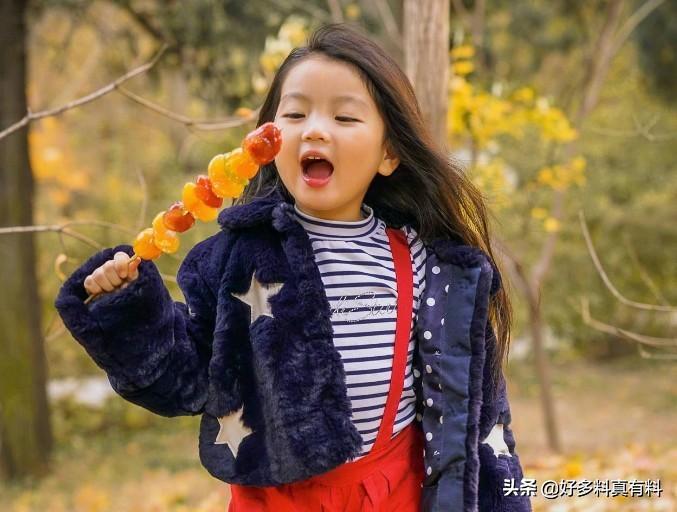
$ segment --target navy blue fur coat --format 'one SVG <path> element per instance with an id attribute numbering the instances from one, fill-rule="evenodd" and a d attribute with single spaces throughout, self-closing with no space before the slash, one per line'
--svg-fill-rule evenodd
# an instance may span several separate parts
<path id="1" fill-rule="evenodd" d="M 293 206 L 278 193 L 221 211 L 219 232 L 194 246 L 178 271 L 178 281 L 187 303 L 173 302 L 153 262 L 142 262 L 138 279 L 126 288 L 100 297 L 86 306 L 83 279 L 120 249 L 132 254 L 129 245 L 105 250 L 93 256 L 63 284 L 55 304 L 68 330 L 106 374 L 114 390 L 125 399 L 164 417 L 202 414 L 199 437 L 200 460 L 212 476 L 226 482 L 248 485 L 275 485 L 300 480 L 330 470 L 360 454 L 361 437 L 351 421 L 351 411 L 340 354 L 334 347 L 330 308 L 308 236 L 294 216 Z M 489 297 L 501 287 L 499 276 L 482 250 L 442 239 L 427 244 L 426 287 L 416 327 L 415 384 L 419 425 L 428 434 L 424 459 L 427 473 L 421 507 L 423 512 L 531 511 L 529 497 L 503 495 L 503 479 L 513 479 L 518 488 L 523 475 L 510 424 L 510 410 L 504 378 L 493 384 L 491 362 L 497 344 L 488 317 Z M 260 315 L 250 324 L 250 306 L 232 294 L 244 294 L 255 281 L 264 289 L 277 284 L 279 292 L 269 297 L 270 316 Z M 219 419 L 236 415 L 244 428 L 238 449 L 216 441 L 220 428 Z M 437 297 L 438 307 L 424 308 L 429 297 Z"/>

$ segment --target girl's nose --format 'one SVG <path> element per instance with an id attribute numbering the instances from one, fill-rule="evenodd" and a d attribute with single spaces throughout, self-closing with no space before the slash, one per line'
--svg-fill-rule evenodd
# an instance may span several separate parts
<path id="1" fill-rule="evenodd" d="M 302 140 L 307 141 L 315 140 L 319 140 L 328 141 L 330 136 L 327 130 L 323 127 L 321 122 L 315 120 L 308 123 L 302 134 Z"/>

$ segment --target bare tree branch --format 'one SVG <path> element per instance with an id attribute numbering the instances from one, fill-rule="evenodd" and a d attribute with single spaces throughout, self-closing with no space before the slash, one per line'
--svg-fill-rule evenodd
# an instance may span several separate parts
<path id="1" fill-rule="evenodd" d="M 614 35 L 621 18 L 624 0 L 611 0 L 608 4 L 606 17 L 591 52 L 591 57 L 586 75 L 583 97 L 578 110 L 574 117 L 575 127 L 580 127 L 585 119 L 598 103 L 599 95 L 614 56 L 613 47 Z"/>
<path id="2" fill-rule="evenodd" d="M 129 0 L 117 0 L 116 4 L 132 17 L 146 32 L 158 42 L 166 42 L 165 36 L 151 21 L 151 17 L 145 13 L 139 11 L 133 8 Z"/>
<path id="3" fill-rule="evenodd" d="M 142 201 L 140 209 L 136 227 L 139 232 L 145 223 L 146 213 L 147 215 L 148 197 L 148 189 L 146 180 L 144 175 L 142 171 L 138 168 L 136 168 L 136 172 L 139 183 L 142 193 Z"/>
<path id="4" fill-rule="evenodd" d="M 649 0 L 641 5 L 625 22 L 616 34 L 612 48 L 612 54 L 615 55 L 617 53 L 633 31 L 643 20 L 664 2 L 664 0 Z"/>
<path id="5" fill-rule="evenodd" d="M 329 7 L 332 19 L 333 22 L 340 23 L 344 21 L 342 9 L 339 0 L 327 0 Z"/>
<path id="6" fill-rule="evenodd" d="M 313 5 L 312 3 L 299 0 L 277 0 L 273 1 L 269 1 L 274 7 L 284 7 L 287 11 L 297 9 L 305 12 L 321 22 L 331 22 L 331 15 L 326 11 Z"/>
<path id="7" fill-rule="evenodd" d="M 65 326 L 62 322 L 53 332 L 46 331 L 45 336 L 44 334 L 45 342 L 48 343 L 59 337 L 66 332 L 66 330 Z"/>
<path id="8" fill-rule="evenodd" d="M 486 0 L 475 0 L 473 10 L 466 8 L 461 0 L 451 0 L 455 11 L 461 20 L 467 27 L 472 36 L 472 43 L 477 48 L 483 47 L 484 43 L 484 31 L 486 11 Z"/>
<path id="9" fill-rule="evenodd" d="M 181 123 L 187 127 L 205 131 L 220 130 L 241 126 L 257 119 L 260 107 L 255 110 L 247 117 L 235 116 L 231 116 L 218 120 L 196 120 L 171 111 L 161 106 L 134 93 L 123 87 L 118 87 L 118 92 L 131 100 L 144 107 L 168 118 Z"/>
<path id="10" fill-rule="evenodd" d="M 70 229 L 62 225 L 56 224 L 58 225 L 45 225 L 23 226 L 15 226 L 3 228 L 0 228 L 0 235 L 37 232 L 54 232 L 63 234 L 74 238 L 86 244 L 95 249 L 99 250 L 103 249 L 103 245 L 88 237 Z"/>
<path id="11" fill-rule="evenodd" d="M 473 43 L 475 47 L 480 48 L 484 47 L 484 30 L 486 11 L 486 0 L 475 0 L 475 5 L 472 18 L 472 27 Z"/>
<path id="12" fill-rule="evenodd" d="M 662 142 L 677 138 L 677 133 L 652 134 L 651 130 L 661 118 L 661 114 L 655 114 L 646 122 L 641 121 L 636 114 L 633 114 L 633 118 L 635 129 L 631 131 L 629 130 L 616 130 L 607 128 L 593 127 L 586 127 L 586 129 L 594 133 L 607 136 L 620 137 L 633 137 L 640 136 L 650 142 Z"/>
<path id="13" fill-rule="evenodd" d="M 640 261 L 636 251 L 630 240 L 629 236 L 625 232 L 623 235 L 623 242 L 633 263 L 638 270 L 639 276 L 656 298 L 659 301 L 664 305 L 671 306 L 669 302 L 665 297 L 658 286 L 652 278 L 644 266 Z"/>
<path id="14" fill-rule="evenodd" d="M 601 322 L 591 317 L 589 309 L 589 300 L 586 298 L 581 298 L 581 313 L 583 321 L 587 325 L 601 332 L 617 336 L 627 340 L 654 347 L 677 347 L 677 338 L 662 338 L 643 335 L 609 324 Z"/>
<path id="15" fill-rule="evenodd" d="M 59 236 L 64 235 L 69 236 L 97 250 L 104 250 L 104 245 L 89 237 L 69 228 L 70 226 L 77 225 L 91 225 L 115 229 L 127 233 L 134 234 L 133 230 L 116 224 L 103 221 L 95 221 L 84 220 L 82 221 L 69 221 L 63 224 L 22 226 L 15 226 L 0 228 L 0 235 L 53 232 L 58 234 Z M 59 277 L 61 265 L 66 262 L 63 257 L 70 260 L 71 258 L 64 254 L 60 254 L 55 261 L 55 272 Z M 159 273 L 163 280 L 170 282 L 176 283 L 176 277 L 163 273 Z"/>
<path id="16" fill-rule="evenodd" d="M 510 248 L 505 241 L 492 235 L 491 242 L 491 247 L 496 248 L 500 256 L 500 260 L 502 264 L 507 270 L 510 276 L 509 282 L 516 284 L 523 295 L 527 297 L 531 296 L 532 292 L 526 270 L 520 260 Z"/>
<path id="17" fill-rule="evenodd" d="M 91 45 L 88 49 L 88 53 L 73 75 L 68 76 L 68 82 L 57 92 L 57 96 L 51 100 L 51 104 L 60 104 L 67 101 L 78 93 L 91 76 L 92 72 L 99 64 L 101 60 L 102 46 L 98 37 L 93 40 Z M 40 83 L 38 78 L 34 83 Z"/>
<path id="18" fill-rule="evenodd" d="M 612 40 L 621 16 L 623 0 L 611 0 L 608 5 L 606 17 L 598 38 L 595 43 L 583 92 L 583 98 L 574 120 L 574 127 L 579 129 L 591 111 L 597 104 L 600 91 L 608 72 L 613 56 L 611 49 Z M 553 231 L 547 234 L 538 259 L 534 265 L 531 274 L 532 282 L 539 286 L 549 269 L 555 252 L 555 248 L 559 235 L 559 231 Z M 558 221 L 562 221 L 565 211 L 564 207 L 566 194 L 566 189 L 556 190 L 553 199 L 553 204 L 551 216 Z M 564 148 L 564 160 L 570 159 L 575 153 L 576 146 L 575 142 L 571 142 Z"/>
<path id="19" fill-rule="evenodd" d="M 641 357 L 646 359 L 665 360 L 677 360 L 677 354 L 657 354 L 648 352 L 644 347 L 646 346 L 641 344 L 636 344 L 639 353 Z"/>
<path id="20" fill-rule="evenodd" d="M 677 312 L 677 308 L 636 302 L 625 298 L 616 288 L 612 283 L 607 274 L 604 270 L 601 264 L 596 251 L 592 243 L 583 212 L 579 210 L 579 217 L 581 226 L 588 250 L 597 271 L 609 291 L 622 303 L 626 305 L 637 309 L 662 312 L 673 313 Z"/>
<path id="21" fill-rule="evenodd" d="M 93 220 L 72 220 L 64 223 L 60 225 L 64 228 L 68 228 L 71 226 L 84 226 L 88 225 L 93 226 L 103 227 L 116 230 L 127 234 L 134 235 L 136 234 L 136 231 L 121 225 L 105 221 Z"/>
<path id="22" fill-rule="evenodd" d="M 403 38 L 391 8 L 387 1 L 388 0 L 374 0 L 374 3 L 388 35 L 391 40 L 396 44 L 398 48 L 402 48 L 402 44 Z"/>
<path id="23" fill-rule="evenodd" d="M 56 108 L 50 109 L 35 113 L 31 112 L 29 108 L 27 115 L 21 120 L 0 132 L 0 140 L 33 121 L 47 117 L 58 115 L 66 111 L 94 101 L 120 87 L 121 84 L 149 70 L 154 66 L 165 51 L 167 47 L 165 44 L 156 54 L 151 61 L 129 72 L 103 87 L 83 97 Z"/>
<path id="24" fill-rule="evenodd" d="M 466 21 L 470 18 L 470 14 L 466 7 L 463 5 L 462 0 L 452 0 L 452 3 L 454 7 L 454 9 L 464 21 Z"/>

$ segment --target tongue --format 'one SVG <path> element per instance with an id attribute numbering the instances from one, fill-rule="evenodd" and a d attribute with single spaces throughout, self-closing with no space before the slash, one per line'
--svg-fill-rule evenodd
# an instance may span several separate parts
<path id="1" fill-rule="evenodd" d="M 307 176 L 312 178 L 323 179 L 327 178 L 331 175 L 333 171 L 333 167 L 328 161 L 324 160 L 320 160 L 312 163 L 307 167 L 305 172 Z"/>

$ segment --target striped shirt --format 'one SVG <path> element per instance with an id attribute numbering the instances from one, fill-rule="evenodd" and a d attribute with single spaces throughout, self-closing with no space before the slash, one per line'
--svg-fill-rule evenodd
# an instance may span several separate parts
<path id="1" fill-rule="evenodd" d="M 330 306 L 334 343 L 343 360 L 348 395 L 352 406 L 352 420 L 363 439 L 362 457 L 370 451 L 377 436 L 389 389 L 393 359 L 397 309 L 396 276 L 385 223 L 374 215 L 370 207 L 363 203 L 361 210 L 365 218 L 357 221 L 338 221 L 321 219 L 301 212 L 295 204 L 296 217 L 308 234 Z M 393 436 L 413 421 L 415 414 L 415 395 L 413 387 L 412 362 L 415 347 L 414 324 L 425 285 L 425 248 L 413 228 L 404 226 L 412 257 L 414 302 L 404 386 L 393 428 Z"/>

